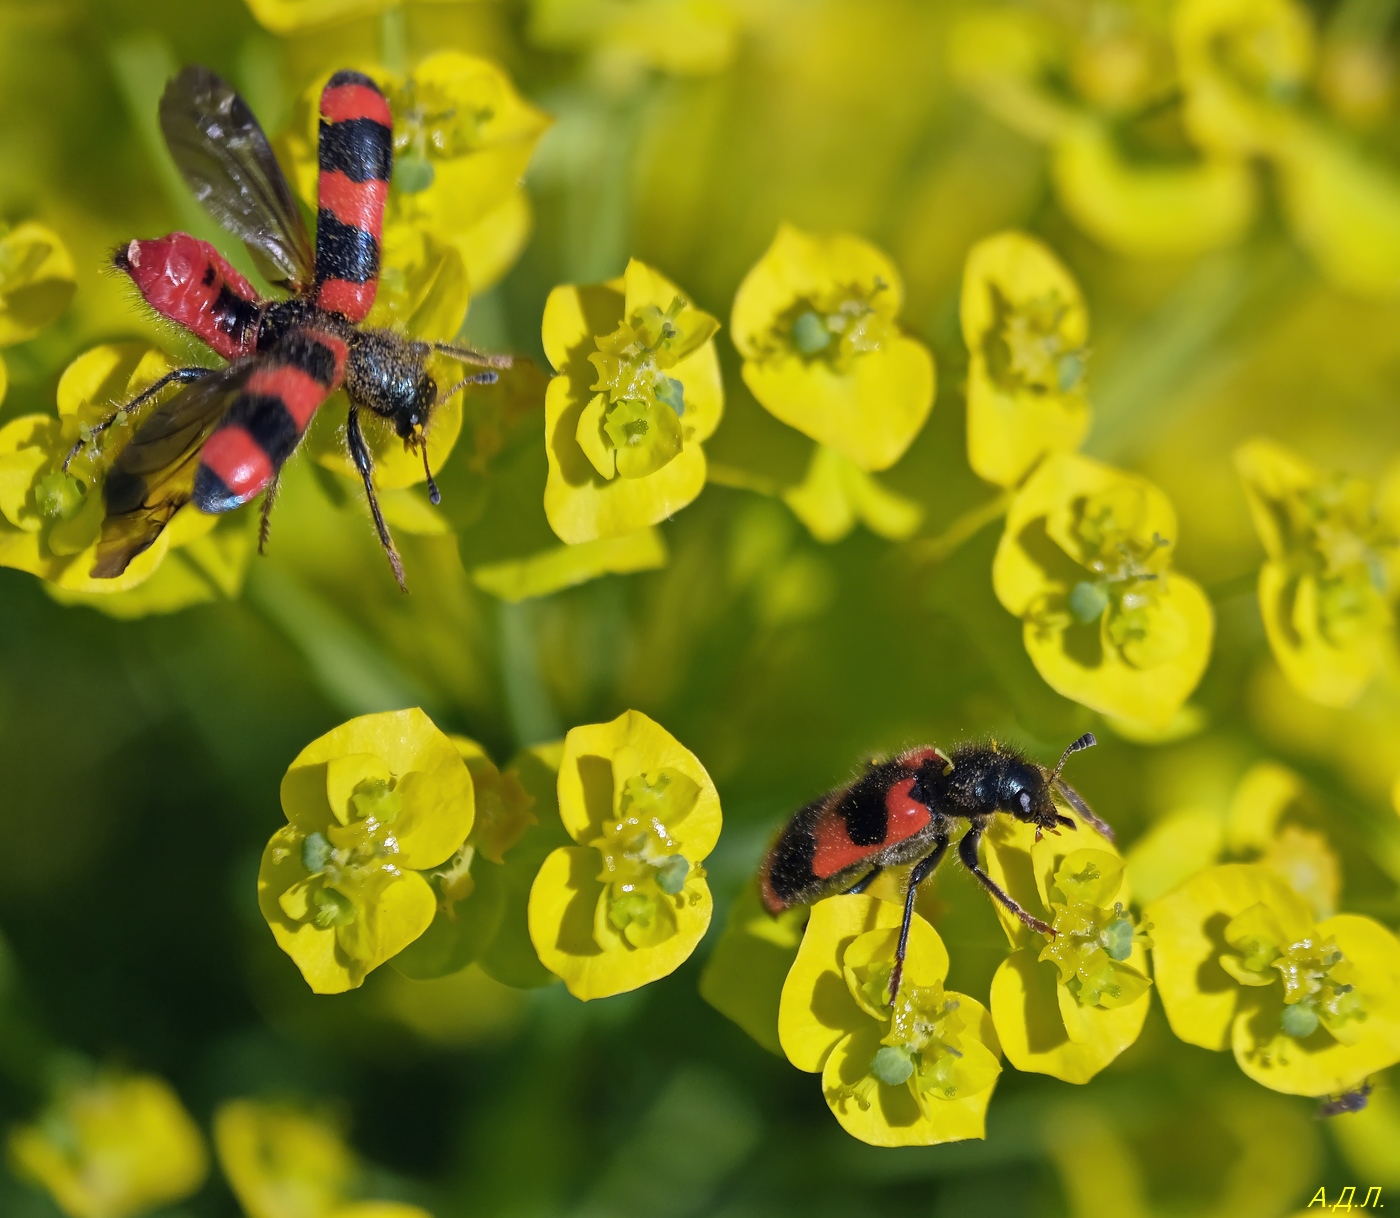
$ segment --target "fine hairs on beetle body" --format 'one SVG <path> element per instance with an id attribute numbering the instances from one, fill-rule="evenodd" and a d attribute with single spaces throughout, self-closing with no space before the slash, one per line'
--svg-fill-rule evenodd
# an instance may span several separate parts
<path id="1" fill-rule="evenodd" d="M 961 744 L 947 753 L 933 746 L 908 750 L 889 760 L 873 763 L 851 785 L 832 791 L 798 811 L 776 838 L 760 867 L 759 881 L 762 900 L 771 914 L 835 894 L 863 892 L 886 867 L 912 863 L 889 993 L 891 1004 L 899 989 L 918 887 L 936 869 L 957 834 L 957 858 L 997 901 L 1033 930 L 1054 936 L 1054 929 L 1025 910 L 981 868 L 977 854 L 981 838 L 993 816 L 1003 813 L 1035 826 L 1036 836 L 1078 826 L 1055 806 L 1056 795 L 1086 822 L 1112 840 L 1112 831 L 1060 775 L 1070 756 L 1098 743 L 1086 732 L 1067 747 L 1055 767 L 1051 770 L 996 742 Z"/>

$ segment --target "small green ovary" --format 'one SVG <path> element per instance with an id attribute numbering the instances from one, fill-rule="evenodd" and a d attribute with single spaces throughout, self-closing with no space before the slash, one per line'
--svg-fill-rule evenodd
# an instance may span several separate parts
<path id="1" fill-rule="evenodd" d="M 38 511 L 49 520 L 67 521 L 73 519 L 81 510 L 87 498 L 88 489 L 86 483 L 58 469 L 37 480 L 34 486 L 34 499 Z"/>

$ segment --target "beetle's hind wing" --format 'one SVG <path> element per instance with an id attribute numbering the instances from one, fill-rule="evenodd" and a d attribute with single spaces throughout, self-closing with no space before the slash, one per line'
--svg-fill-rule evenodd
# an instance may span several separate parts
<path id="1" fill-rule="evenodd" d="M 122 574 L 132 559 L 150 546 L 181 507 L 190 501 L 202 448 L 239 396 L 258 361 L 249 359 L 225 366 L 185 388 L 158 407 L 138 425 L 134 434 L 117 456 L 102 486 L 106 510 L 91 575 L 95 578 L 114 578 Z"/>
<path id="2" fill-rule="evenodd" d="M 1054 789 L 1077 814 L 1111 842 L 1115 841 L 1114 831 L 1108 824 L 1094 813 L 1087 803 L 1074 787 L 1062 778 L 1055 778 Z"/>
<path id="3" fill-rule="evenodd" d="M 191 65 L 183 69 L 165 88 L 159 107 L 160 127 L 175 164 L 200 203 L 227 230 L 242 239 L 264 274 L 295 292 L 308 289 L 314 278 L 314 254 L 300 208 L 263 131 L 244 99 L 220 76 L 206 68 Z"/>

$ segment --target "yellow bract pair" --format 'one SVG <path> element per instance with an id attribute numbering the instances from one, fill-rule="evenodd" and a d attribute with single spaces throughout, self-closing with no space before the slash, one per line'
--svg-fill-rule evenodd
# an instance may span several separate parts
<path id="1" fill-rule="evenodd" d="M 1259 604 L 1270 646 L 1287 679 L 1299 692 L 1327 706 L 1345 707 L 1356 701 L 1386 659 L 1393 656 L 1393 603 L 1400 588 L 1400 464 L 1394 467 L 1377 494 L 1366 481 L 1339 474 L 1325 474 L 1279 443 L 1257 438 L 1238 448 L 1235 460 L 1266 557 L 1258 579 Z"/>
<path id="2" fill-rule="evenodd" d="M 559 814 L 575 845 L 556 849 L 545 859 L 532 885 L 529 904 L 529 934 L 542 963 L 561 978 L 576 998 L 593 999 L 628 991 L 670 974 L 690 956 L 709 926 L 713 902 L 701 863 L 713 849 L 721 831 L 721 809 L 715 787 L 699 760 L 652 719 L 630 710 L 610 723 L 577 727 L 566 735 L 558 775 Z"/>
<path id="3" fill-rule="evenodd" d="M 1076 828 L 1036 838 L 1034 826 L 1005 817 L 997 818 L 986 834 L 986 870 L 1023 908 L 1051 924 L 1057 934 L 1049 939 L 1031 930 L 999 904 L 993 905 L 1013 950 L 994 975 L 990 997 L 992 1016 L 1007 1059 L 1019 1070 L 1048 1074 L 1072 1083 L 1086 1083 L 1139 1038 L 1150 1003 L 1145 937 L 1128 909 L 1130 894 L 1123 878 L 1124 864 L 1114 844 L 1072 812 Z"/>
<path id="4" fill-rule="evenodd" d="M 1180 1039 L 1211 1049 L 1232 1049 L 1238 1065 L 1252 1079 L 1277 1091 L 1311 1096 L 1334 1095 L 1359 1087 L 1368 1077 L 1400 1060 L 1400 943 L 1392 932 L 1370 918 L 1347 913 L 1317 920 L 1305 900 L 1273 872 L 1260 864 L 1228 864 L 1204 870 L 1144 909 L 1152 928 L 1155 979 L 1172 1029 Z"/>
<path id="5" fill-rule="evenodd" d="M 9 1161 L 17 1174 L 42 1186 L 69 1218 L 133 1218 L 157 1207 L 181 1200 L 197 1191 L 208 1173 L 208 1155 L 200 1131 L 168 1084 L 154 1076 L 111 1073 L 62 1088 L 35 1123 L 13 1129 L 8 1136 Z"/>
<path id="6" fill-rule="evenodd" d="M 694 306 L 669 279 L 634 259 L 620 278 L 601 285 L 556 287 L 546 302 L 543 323 L 544 350 L 555 371 L 546 395 L 546 447 L 549 469 L 543 504 L 552 529 L 563 541 L 573 544 L 623 537 L 662 521 L 697 497 L 705 483 L 706 465 L 702 444 L 718 426 L 723 408 L 723 389 L 713 337 L 719 322 Z"/>

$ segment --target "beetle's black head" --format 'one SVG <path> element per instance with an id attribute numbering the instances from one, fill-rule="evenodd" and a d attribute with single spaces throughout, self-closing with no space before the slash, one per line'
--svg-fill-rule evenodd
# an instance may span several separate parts
<path id="1" fill-rule="evenodd" d="M 417 444 L 422 442 L 424 433 L 437 400 L 437 384 L 434 378 L 425 371 L 418 377 L 411 397 L 398 403 L 393 418 L 396 431 L 401 439 Z"/>
<path id="2" fill-rule="evenodd" d="M 1073 822 L 1059 814 L 1051 797 L 1051 785 L 1048 772 L 1042 767 L 1028 760 L 1009 757 L 1004 764 L 999 778 L 997 802 L 999 810 L 1009 813 L 1017 819 L 1035 825 L 1038 831 L 1057 831 L 1062 824 L 1073 828 Z"/>
<path id="3" fill-rule="evenodd" d="M 1086 732 L 1068 746 L 1052 771 L 1020 757 L 1008 757 L 1003 764 L 998 786 L 998 805 L 1000 810 L 1011 813 L 1018 820 L 1035 825 L 1037 840 L 1043 832 L 1058 833 L 1060 827 L 1076 828 L 1076 822 L 1058 812 L 1052 797 L 1052 792 L 1063 766 L 1070 756 L 1097 743 L 1094 736 Z"/>

